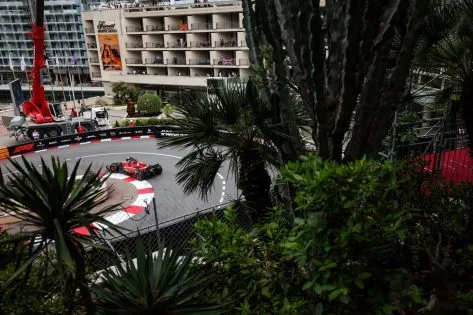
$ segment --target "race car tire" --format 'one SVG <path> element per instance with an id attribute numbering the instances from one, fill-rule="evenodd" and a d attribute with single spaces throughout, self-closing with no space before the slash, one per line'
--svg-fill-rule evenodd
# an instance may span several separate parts
<path id="1" fill-rule="evenodd" d="M 141 181 L 142 180 L 144 179 L 144 175 L 142 171 L 137 171 L 135 175 L 137 179 Z"/>
<path id="2" fill-rule="evenodd" d="M 107 168 L 110 172 L 114 173 L 117 172 L 118 168 L 117 169 L 117 165 L 113 164 L 109 165 Z"/>
<path id="3" fill-rule="evenodd" d="M 153 168 L 153 172 L 157 175 L 163 174 L 162 173 L 163 169 L 162 168 L 160 165 L 155 165 Z"/>

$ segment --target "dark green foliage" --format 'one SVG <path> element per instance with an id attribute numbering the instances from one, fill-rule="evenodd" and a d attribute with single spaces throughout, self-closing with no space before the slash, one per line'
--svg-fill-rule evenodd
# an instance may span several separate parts
<path id="1" fill-rule="evenodd" d="M 420 311 L 430 314 L 465 314 L 473 309 L 473 240 L 470 232 L 473 227 L 473 188 L 471 184 L 455 185 L 436 180 L 431 176 L 422 172 L 423 165 L 419 163 L 380 164 L 366 160 L 340 165 L 308 156 L 282 170 L 283 179 L 297 188 L 294 226 L 287 226 L 280 210 L 262 225 L 247 231 L 238 227 L 231 215 L 224 220 L 200 221 L 197 226 L 200 237 L 195 244 L 198 255 L 214 263 L 217 281 L 209 296 L 230 295 L 234 302 L 233 314 L 243 309 L 258 314 L 326 314 L 414 314 Z"/>
<path id="2" fill-rule="evenodd" d="M 118 261 L 116 266 L 107 269 L 101 274 L 103 282 L 94 286 L 93 290 L 98 298 L 98 308 L 105 314 L 125 314 L 129 315 L 138 314 L 171 314 L 194 315 L 201 314 L 209 315 L 222 313 L 224 304 L 222 300 L 217 303 L 208 303 L 202 302 L 202 293 L 210 284 L 214 277 L 201 266 L 193 262 L 193 256 L 176 249 L 171 250 L 165 249 L 153 254 L 145 249 L 142 243 L 138 241 L 135 261 L 129 256 L 126 263 L 122 264 Z"/>
<path id="3" fill-rule="evenodd" d="M 0 313 L 12 315 L 29 314 L 64 314 L 63 304 L 60 287 L 61 281 L 56 270 L 53 269 L 50 262 L 54 255 L 51 252 L 46 255 L 42 255 L 28 272 L 24 272 L 18 276 L 18 278 L 6 288 L 0 289 Z M 6 282 L 15 272 L 15 266 L 19 259 L 24 260 L 28 258 L 28 245 L 21 242 L 9 242 L 9 237 L 6 232 L 0 231 L 0 283 Z M 20 253 L 20 255 L 14 255 L 11 253 Z M 52 299 L 53 295 L 56 298 Z"/>
<path id="4" fill-rule="evenodd" d="M 137 102 L 140 95 L 143 94 L 143 91 L 133 86 L 127 84 L 123 82 L 117 82 L 119 83 L 114 83 L 112 87 L 112 92 L 114 93 L 113 100 L 115 105 L 123 105 L 127 104 L 128 100 L 130 100 L 135 103 Z"/>
<path id="5" fill-rule="evenodd" d="M 207 292 L 209 299 L 228 298 L 233 302 L 228 308 L 230 314 L 256 314 L 260 315 L 273 314 L 304 314 L 307 307 L 308 301 L 303 298 L 308 296 L 300 289 L 303 283 L 298 273 L 297 266 L 284 258 L 281 253 L 280 242 L 286 237 L 288 230 L 282 219 L 282 213 L 275 213 L 273 221 L 249 232 L 239 226 L 237 214 L 242 211 L 232 208 L 227 208 L 223 219 L 214 219 L 197 222 L 196 227 L 199 237 L 193 241 L 197 256 L 202 258 L 202 262 L 214 267 L 211 272 L 216 276 L 212 285 Z"/>
<path id="6" fill-rule="evenodd" d="M 137 105 L 137 109 L 139 113 L 154 114 L 159 114 L 161 111 L 163 105 L 161 100 L 158 95 L 157 95 L 153 93 L 145 93 L 138 98 Z"/>

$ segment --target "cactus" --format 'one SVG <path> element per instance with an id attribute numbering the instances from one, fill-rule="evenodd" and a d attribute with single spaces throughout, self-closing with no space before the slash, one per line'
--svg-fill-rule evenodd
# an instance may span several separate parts
<path id="1" fill-rule="evenodd" d="M 427 0 L 382 0 L 378 1 L 360 0 L 327 0 L 325 11 L 316 0 L 301 1 L 287 0 L 254 0 L 254 12 L 252 12 L 250 0 L 246 0 L 246 16 L 252 24 L 246 23 L 248 45 L 255 45 L 258 39 L 264 38 L 273 50 L 274 74 L 278 87 L 272 91 L 278 95 L 280 116 L 281 120 L 288 123 L 289 131 L 293 131 L 290 99 L 287 94 L 292 90 L 299 94 L 303 100 L 305 108 L 313 122 L 313 140 L 317 145 L 319 153 L 323 158 L 341 160 L 343 143 L 354 117 L 355 123 L 346 154 L 349 159 L 357 159 L 366 154 L 370 157 L 374 157 L 389 126 L 406 81 L 419 28 L 426 14 Z M 391 60 L 395 42 L 395 35 L 401 35 L 401 45 L 395 60 Z M 329 57 L 326 59 L 325 44 L 326 39 L 329 47 Z M 288 73 L 287 56 L 293 69 Z M 396 65 L 390 70 L 390 60 Z M 354 108 L 358 113 L 353 117 Z M 392 75 L 386 80 L 388 72 Z M 258 52 L 250 50 L 253 55 Z"/>

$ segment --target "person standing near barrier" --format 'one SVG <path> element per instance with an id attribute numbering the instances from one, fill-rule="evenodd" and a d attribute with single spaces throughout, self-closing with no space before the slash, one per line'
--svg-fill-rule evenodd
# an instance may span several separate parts
<path id="1" fill-rule="evenodd" d="M 39 130 L 34 130 L 32 134 L 34 140 L 39 140 L 40 136 L 39 132 L 37 131 Z"/>

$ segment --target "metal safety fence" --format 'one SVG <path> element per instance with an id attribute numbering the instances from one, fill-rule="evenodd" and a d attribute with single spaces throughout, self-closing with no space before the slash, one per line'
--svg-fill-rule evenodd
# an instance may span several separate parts
<path id="1" fill-rule="evenodd" d="M 225 221 L 224 210 L 235 201 L 230 201 L 225 203 L 203 209 L 198 209 L 194 212 L 189 213 L 178 217 L 166 220 L 147 226 L 119 235 L 104 237 L 100 242 L 102 246 L 94 248 L 89 248 L 88 252 L 91 265 L 94 270 L 101 270 L 117 263 L 117 261 L 123 261 L 128 254 L 133 258 L 138 239 L 143 243 L 145 247 L 151 251 L 157 251 L 161 248 L 169 248 L 167 249 L 179 248 L 185 250 L 191 248 L 191 241 L 199 239 L 201 237 L 195 228 L 195 224 L 200 220 L 209 219 L 217 219 Z M 250 217 L 242 212 L 238 218 L 238 222 L 239 226 L 245 229 L 250 229 L 253 223 Z M 150 209 L 150 213 L 154 210 Z"/>

